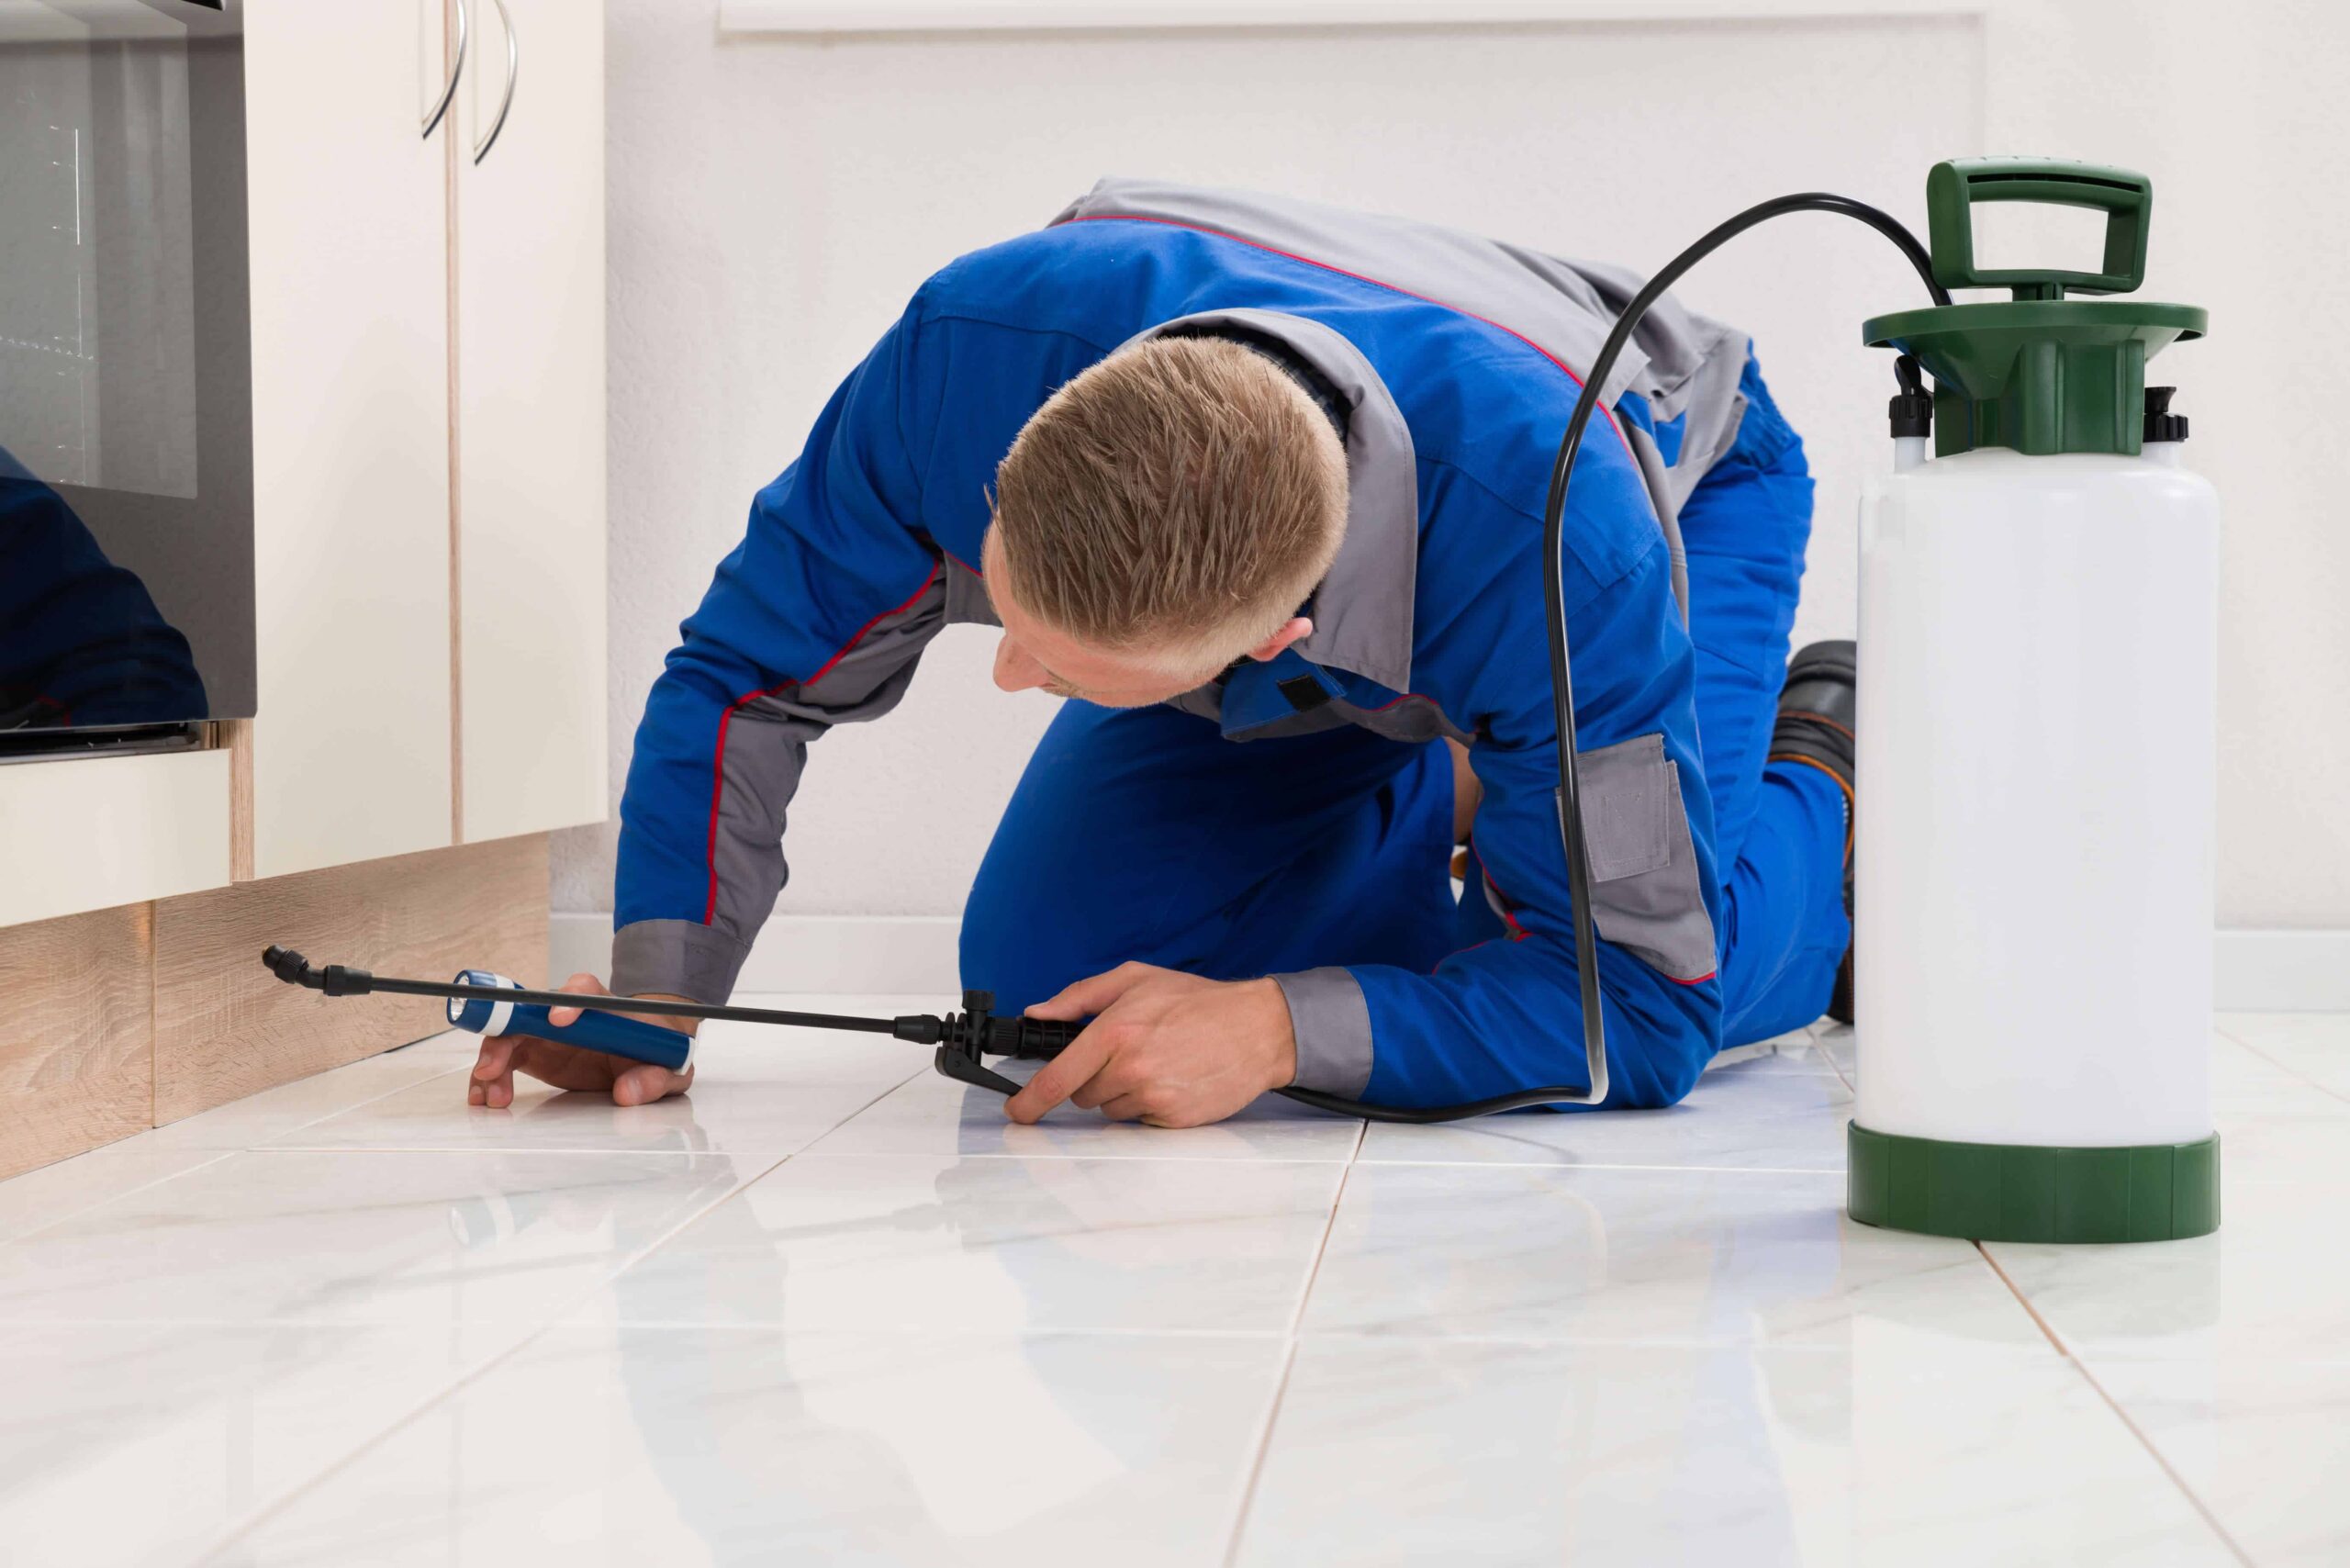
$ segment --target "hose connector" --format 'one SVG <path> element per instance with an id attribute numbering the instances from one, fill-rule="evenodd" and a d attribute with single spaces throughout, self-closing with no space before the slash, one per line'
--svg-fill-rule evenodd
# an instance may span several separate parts
<path id="1" fill-rule="evenodd" d="M 1921 368 L 1914 357 L 1905 353 L 1897 357 L 1894 364 L 1899 389 L 1887 405 L 1891 436 L 1896 439 L 1930 437 L 1931 433 L 1934 396 L 1924 387 Z"/>

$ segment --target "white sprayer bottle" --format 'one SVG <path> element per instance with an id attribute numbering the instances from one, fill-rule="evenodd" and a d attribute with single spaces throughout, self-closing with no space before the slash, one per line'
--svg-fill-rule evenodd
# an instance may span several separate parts
<path id="1" fill-rule="evenodd" d="M 2202 335 L 2205 311 L 2177 305 L 2066 296 L 2127 294 L 2143 281 L 2151 190 L 2142 175 L 2077 163 L 1986 158 L 1938 164 L 1927 188 L 1934 272 L 1945 287 L 2012 287 L 2014 299 L 1909 310 L 1866 322 L 1866 339 L 1912 356 L 1934 376 L 1935 458 L 1912 437 L 1893 472 L 1868 484 L 1862 508 L 1854 966 L 1860 1081 L 1850 1137 L 1850 1212 L 1866 1223 L 1982 1239 L 2115 1242 L 2201 1235 L 2219 1224 L 2219 1157 L 2208 1086 L 2213 924 L 2217 493 L 2177 461 L 2187 424 L 2144 386 L 2145 359 L 2173 342 Z M 1974 265 L 1970 207 L 1996 199 L 2100 207 L 2109 216 L 2102 271 L 1984 270 Z"/>

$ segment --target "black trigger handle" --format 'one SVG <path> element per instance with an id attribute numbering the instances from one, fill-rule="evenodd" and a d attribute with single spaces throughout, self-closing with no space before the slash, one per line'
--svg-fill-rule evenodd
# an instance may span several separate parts
<path id="1" fill-rule="evenodd" d="M 952 1046 L 942 1045 L 936 1050 L 934 1059 L 935 1070 L 948 1078 L 990 1090 L 1008 1097 L 1019 1092 L 1022 1084 L 987 1068 Z"/>

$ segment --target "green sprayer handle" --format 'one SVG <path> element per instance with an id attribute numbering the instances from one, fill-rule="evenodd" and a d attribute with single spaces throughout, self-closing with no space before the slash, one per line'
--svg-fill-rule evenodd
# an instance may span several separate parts
<path id="1" fill-rule="evenodd" d="M 2144 175 L 2117 168 L 2061 160 L 2013 158 L 1945 160 L 1930 170 L 1927 194 L 1931 261 L 1936 280 L 1947 288 L 2010 287 L 2018 300 L 2061 298 L 2065 290 L 2097 294 L 2128 293 L 2143 282 L 2152 184 Z M 2101 209 L 2108 214 L 2101 271 L 2094 273 L 2058 269 L 1983 269 L 1975 265 L 1972 205 L 1994 201 L 2026 201 Z"/>

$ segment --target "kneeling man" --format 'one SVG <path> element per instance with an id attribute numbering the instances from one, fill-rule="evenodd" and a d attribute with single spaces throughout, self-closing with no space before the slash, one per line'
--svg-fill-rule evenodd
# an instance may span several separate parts
<path id="1" fill-rule="evenodd" d="M 1577 965 L 1595 963 L 1607 1006 L 1612 1105 L 1665 1105 L 1684 1095 L 1717 1050 L 1801 1026 L 1830 1005 L 1848 951 L 1851 644 L 1787 653 L 1811 514 L 1803 446 L 1772 404 L 1744 335 L 1664 302 L 1618 364 L 1573 478 L 1564 562 L 1598 950 L 1576 951 L 1558 826 L 1540 543 L 1550 460 L 1592 358 L 1639 279 L 1438 228 L 1228 192 L 1111 180 L 1040 230 L 961 258 L 933 277 L 822 411 L 800 457 L 765 490 L 646 703 L 622 803 L 613 990 L 722 1002 L 784 881 L 783 823 L 811 740 L 897 704 L 926 642 L 954 622 L 1001 626 L 996 683 L 1065 699 L 1010 803 L 969 896 L 961 933 L 964 984 L 995 991 L 1001 1011 L 1097 1021 L 1008 1105 L 1030 1122 L 1061 1102 L 1169 1126 L 1212 1122 L 1292 1083 L 1402 1107 L 1461 1102 L 1583 1079 Z M 638 1103 L 685 1088 L 686 1079 L 540 1041 L 487 1041 L 472 1086 L 476 1103 L 510 1103 L 513 1070 Z"/>

